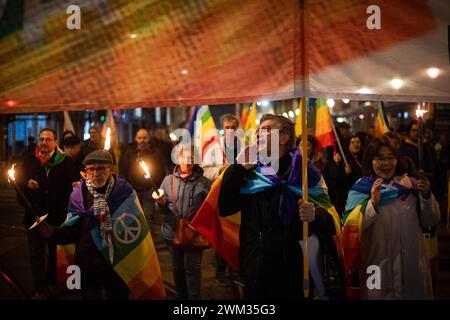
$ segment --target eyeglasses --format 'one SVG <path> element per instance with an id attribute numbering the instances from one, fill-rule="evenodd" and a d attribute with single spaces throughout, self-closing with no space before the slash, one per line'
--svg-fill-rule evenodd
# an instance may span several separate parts
<path id="1" fill-rule="evenodd" d="M 260 127 L 256 132 L 256 134 L 260 135 L 260 134 L 264 133 L 268 134 L 273 132 L 271 131 L 278 130 L 279 132 L 280 133 L 285 133 L 282 129 L 278 128 L 273 128 L 266 126 L 264 127 Z"/>
<path id="2" fill-rule="evenodd" d="M 373 160 L 377 162 L 393 162 L 397 160 L 398 159 L 394 156 L 390 156 L 386 157 L 375 157 Z"/>
<path id="3" fill-rule="evenodd" d="M 89 174 L 93 174 L 95 172 L 99 173 L 97 174 L 101 174 L 105 173 L 108 168 L 110 168 L 110 166 L 101 166 L 97 167 L 92 167 L 86 168 L 86 172 Z"/>

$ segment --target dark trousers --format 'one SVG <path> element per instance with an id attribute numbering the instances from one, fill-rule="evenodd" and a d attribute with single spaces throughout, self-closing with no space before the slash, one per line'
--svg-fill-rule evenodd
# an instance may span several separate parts
<path id="1" fill-rule="evenodd" d="M 128 287 L 125 283 L 104 258 L 98 253 L 99 257 L 94 257 L 89 264 L 84 265 L 80 263 L 81 275 L 81 291 L 83 299 L 88 300 L 102 300 L 102 292 L 104 288 L 107 300 L 127 300 L 129 295 L 129 291 Z M 83 259 L 89 261 L 86 257 Z M 95 261 L 95 264 L 91 263 Z"/>
<path id="2" fill-rule="evenodd" d="M 155 202 L 152 197 L 152 190 L 147 191 L 143 192 L 138 192 L 137 194 L 143 210 L 144 211 L 144 215 L 147 221 L 150 231 L 152 231 L 152 227 L 154 223 L 155 207 Z"/>
<path id="3" fill-rule="evenodd" d="M 31 230 L 27 230 L 27 234 L 30 256 L 30 261 L 33 279 L 36 292 L 44 293 L 48 285 L 56 285 L 56 243 L 50 240 L 45 239 L 41 237 L 36 227 Z M 47 264 L 46 262 L 46 245 L 48 249 L 48 255 Z"/>

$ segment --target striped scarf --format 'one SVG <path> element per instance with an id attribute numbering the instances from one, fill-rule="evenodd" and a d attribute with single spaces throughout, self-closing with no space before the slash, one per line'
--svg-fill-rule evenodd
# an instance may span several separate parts
<path id="1" fill-rule="evenodd" d="M 88 190 L 93 197 L 94 201 L 93 202 L 94 215 L 98 218 L 100 226 L 100 235 L 103 241 L 104 246 L 108 247 L 109 251 L 109 257 L 112 265 L 114 254 L 114 248 L 112 242 L 112 220 L 110 211 L 106 200 L 107 200 L 113 188 L 114 182 L 114 177 L 111 176 L 105 194 L 102 194 L 96 191 L 90 180 L 86 178 L 86 186 Z"/>

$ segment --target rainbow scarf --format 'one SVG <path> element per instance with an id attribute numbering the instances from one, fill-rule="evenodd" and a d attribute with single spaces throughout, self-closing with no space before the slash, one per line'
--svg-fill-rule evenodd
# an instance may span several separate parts
<path id="1" fill-rule="evenodd" d="M 69 205 L 67 218 L 62 227 L 73 225 L 81 216 L 85 218 L 89 227 L 91 236 L 97 248 L 105 258 L 112 266 L 115 271 L 127 285 L 135 299 L 165 299 L 165 292 L 159 262 L 143 212 L 136 193 L 125 180 L 118 178 L 107 200 L 113 223 L 113 234 L 112 241 L 114 248 L 114 256 L 113 263 L 110 262 L 108 247 L 103 242 L 99 229 L 99 220 L 94 214 L 94 208 L 84 208 L 82 191 L 85 187 L 84 179 L 79 187 L 73 191 Z"/>
<path id="2" fill-rule="evenodd" d="M 360 178 L 352 187 L 349 192 L 345 212 L 342 218 L 343 229 L 342 230 L 342 245 L 344 256 L 344 266 L 346 274 L 346 279 L 347 295 L 349 299 L 358 299 L 360 296 L 358 275 L 359 271 L 365 268 L 365 263 L 361 260 L 360 245 L 361 228 L 366 207 L 371 196 L 371 189 L 373 184 L 378 177 L 372 175 Z M 382 207 L 393 203 L 398 199 L 406 198 L 410 193 L 417 197 L 417 192 L 415 188 L 407 188 L 391 180 L 384 180 L 380 191 L 381 197 L 378 206 Z M 413 186 L 417 183 L 412 178 Z"/>
<path id="3" fill-rule="evenodd" d="M 240 212 L 226 217 L 221 217 L 219 213 L 218 201 L 224 175 L 225 169 L 213 184 L 207 197 L 191 223 L 197 230 L 205 236 L 213 247 L 235 270 L 239 270 L 239 232 L 241 221 L 241 217 Z M 259 165 L 248 173 L 248 183 L 239 191 L 243 194 L 254 194 L 274 187 L 281 184 L 285 187 L 280 201 L 279 214 L 283 223 L 290 223 L 298 210 L 297 200 L 302 196 L 301 183 L 301 157 L 298 150 L 290 152 L 292 164 L 292 169 L 287 181 L 281 181 L 273 171 L 267 170 L 267 166 Z M 323 178 L 318 171 L 309 165 L 308 170 L 308 178 L 309 201 L 325 209 L 332 216 L 335 226 L 336 234 L 333 238 L 338 250 L 338 253 L 341 257 L 342 252 L 339 239 L 340 235 L 340 224 L 339 217 L 327 193 L 327 188 Z"/>

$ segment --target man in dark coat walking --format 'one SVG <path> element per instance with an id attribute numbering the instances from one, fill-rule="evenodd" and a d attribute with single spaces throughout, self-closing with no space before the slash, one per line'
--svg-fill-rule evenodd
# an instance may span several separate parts
<path id="1" fill-rule="evenodd" d="M 22 167 L 18 172 L 18 178 L 19 184 L 25 195 L 38 215 L 48 214 L 45 221 L 51 225 L 59 225 L 65 220 L 70 193 L 72 192 L 72 186 L 77 180 L 72 162 L 58 147 L 55 130 L 44 128 L 39 135 L 39 143 L 33 154 L 29 154 L 24 160 Z M 24 215 L 23 222 L 26 227 L 30 253 L 30 259 L 35 288 L 35 298 L 44 298 L 56 283 L 56 244 L 41 237 L 36 228 L 29 230 L 29 228 L 35 221 L 34 213 L 27 208 Z M 46 268 L 45 251 L 46 245 L 48 249 L 48 259 Z M 19 198 L 19 202 L 23 203 L 23 199 Z"/>

